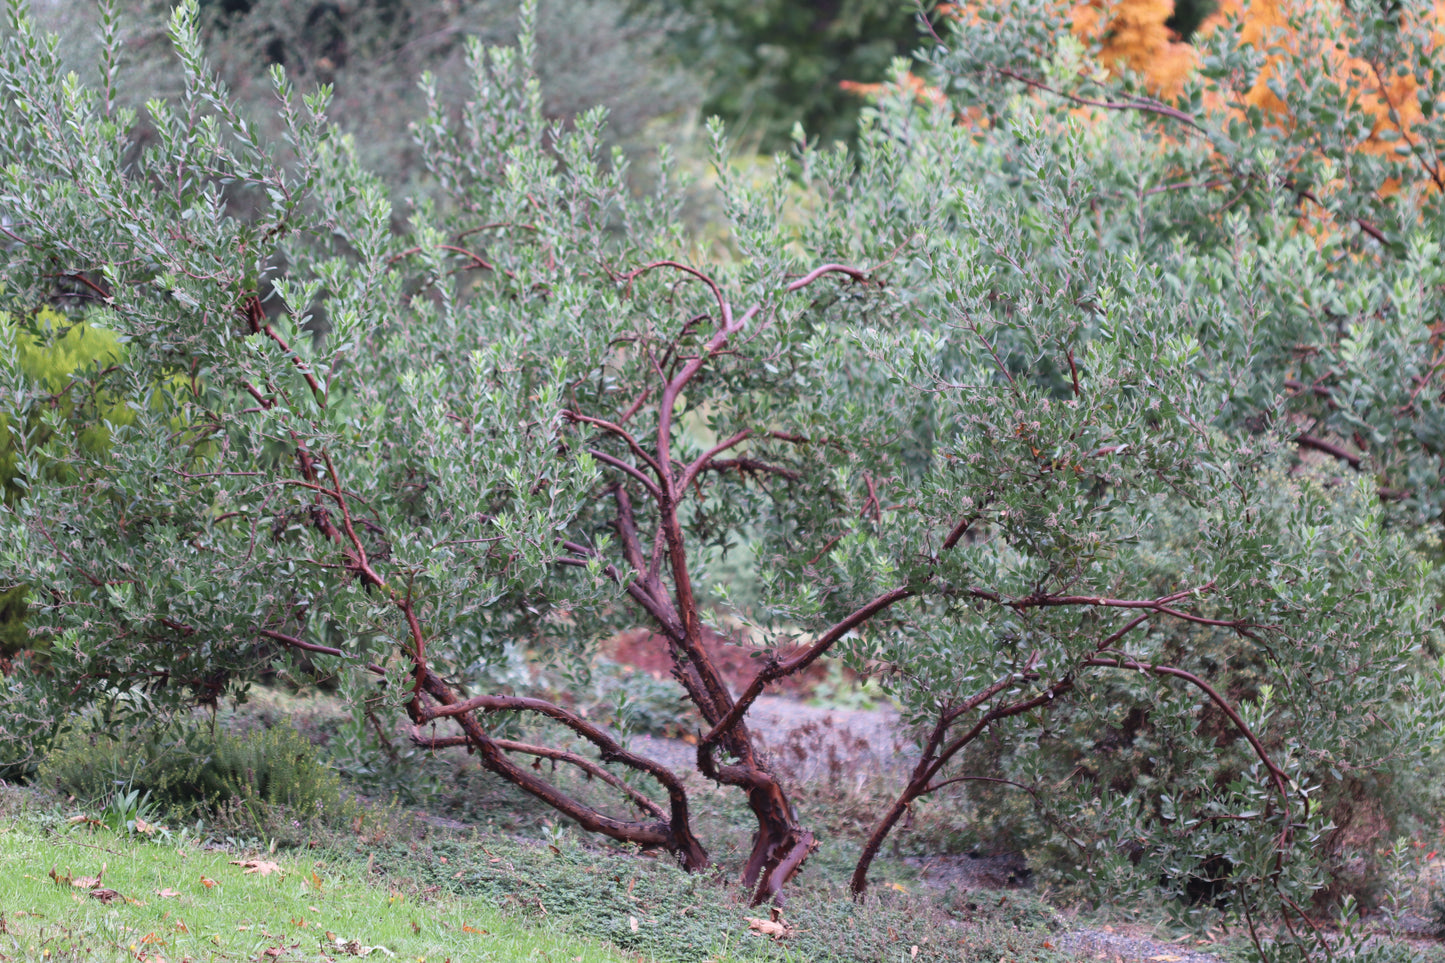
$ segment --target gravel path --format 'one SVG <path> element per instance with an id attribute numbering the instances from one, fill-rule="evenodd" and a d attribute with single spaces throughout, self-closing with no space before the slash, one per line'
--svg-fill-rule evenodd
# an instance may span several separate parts
<path id="1" fill-rule="evenodd" d="M 1163 943 L 1125 928 L 1106 927 L 1069 929 L 1059 940 L 1060 948 L 1078 955 L 1081 960 L 1125 961 L 1129 963 L 1223 963 L 1218 956 L 1190 948 L 1177 942 Z"/>
<path id="2" fill-rule="evenodd" d="M 769 754 L 770 761 L 788 780 L 803 781 L 844 776 L 862 781 L 872 776 L 905 774 L 917 759 L 917 751 L 900 724 L 896 709 L 845 709 L 818 707 L 784 697 L 761 695 L 745 717 L 759 747 Z M 696 749 L 686 741 L 641 735 L 632 739 L 633 749 L 670 767 L 686 778 L 700 777 L 695 771 Z"/>

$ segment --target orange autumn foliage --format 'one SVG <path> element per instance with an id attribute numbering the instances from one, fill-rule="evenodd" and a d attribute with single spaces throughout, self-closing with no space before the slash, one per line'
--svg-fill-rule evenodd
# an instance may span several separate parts
<path id="1" fill-rule="evenodd" d="M 901 77 L 899 83 L 921 103 L 944 106 L 947 98 L 940 89 L 927 83 L 915 74 L 908 72 Z M 874 98 L 882 94 L 890 85 L 879 83 L 866 83 L 844 80 L 839 85 L 842 90 L 865 98 Z"/>
<path id="2" fill-rule="evenodd" d="M 1241 117 L 1251 107 L 1264 111 L 1267 121 L 1287 128 L 1294 119 L 1290 108 L 1271 87 L 1281 80 L 1280 72 L 1291 58 L 1336 79 L 1342 109 L 1359 111 L 1372 120 L 1370 134 L 1355 148 L 1363 152 L 1421 164 L 1430 190 L 1445 190 L 1445 170 L 1413 155 L 1396 155 L 1397 145 L 1417 146 L 1415 129 L 1423 118 L 1417 95 L 1420 86 L 1410 72 L 1380 71 L 1334 39 L 1345 15 L 1344 0 L 1219 0 L 1217 9 L 1198 29 L 1203 38 L 1237 20 L 1240 45 L 1276 49 L 1247 90 L 1233 92 L 1217 88 L 1204 93 L 1208 109 Z M 1166 24 L 1174 10 L 1173 0 L 1083 0 L 1067 11 L 1070 30 L 1075 37 L 1095 47 L 1099 61 L 1111 71 L 1128 70 L 1140 75 L 1151 93 L 1166 100 L 1180 93 L 1199 64 L 1197 48 L 1180 40 Z M 1420 21 L 1403 23 L 1430 50 L 1445 49 L 1445 0 L 1434 0 Z M 910 73 L 902 81 L 920 102 L 941 105 L 945 95 Z M 967 23 L 977 19 L 979 6 L 992 0 L 975 0 L 970 4 L 953 4 L 938 8 L 946 15 Z M 884 85 L 845 82 L 844 88 L 864 96 L 877 95 Z M 1402 179 L 1390 179 L 1383 193 L 1395 193 Z"/>
<path id="3" fill-rule="evenodd" d="M 1397 136 L 1408 142 L 1422 114 L 1416 97 L 1418 85 L 1412 75 L 1378 75 L 1367 61 L 1338 48 L 1327 36 L 1339 27 L 1343 11 L 1340 0 L 1221 0 L 1216 10 L 1199 29 L 1203 37 L 1233 20 L 1238 20 L 1240 44 L 1257 47 L 1278 46 L 1286 55 L 1317 50 L 1329 75 L 1338 78 L 1344 104 L 1360 109 L 1374 120 L 1370 137 L 1359 149 L 1374 154 L 1392 153 Z M 1124 67 L 1142 74 L 1151 91 L 1162 96 L 1178 93 L 1198 61 L 1194 47 L 1179 41 L 1164 24 L 1174 9 L 1171 0 L 1123 0 L 1112 8 L 1112 16 L 1106 23 L 1102 0 L 1090 0 L 1073 8 L 1072 31 L 1080 39 L 1101 42 L 1100 57 L 1110 67 Z M 1269 86 L 1276 79 L 1282 57 L 1274 56 L 1242 97 L 1242 103 L 1222 103 L 1217 95 L 1210 106 L 1235 111 L 1252 106 L 1260 108 L 1282 122 L 1288 122 L 1290 109 Z M 1432 49 L 1445 45 L 1445 0 L 1436 0 L 1425 24 Z"/>
<path id="4" fill-rule="evenodd" d="M 1078 5 L 1072 11 L 1072 33 L 1084 41 L 1101 41 L 1100 59 L 1109 67 L 1123 67 L 1144 74 L 1153 90 L 1161 94 L 1178 93 L 1197 62 L 1197 54 L 1192 46 L 1179 40 L 1165 24 L 1175 10 L 1173 0 L 1126 0 L 1111 7 L 1112 16 L 1107 19 L 1102 0 L 1092 0 Z"/>

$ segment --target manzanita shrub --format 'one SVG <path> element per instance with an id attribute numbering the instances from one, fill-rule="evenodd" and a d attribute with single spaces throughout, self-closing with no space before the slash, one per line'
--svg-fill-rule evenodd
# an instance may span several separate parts
<path id="1" fill-rule="evenodd" d="M 1441 483 L 1441 334 L 1445 267 L 1441 257 L 1445 76 L 1437 66 L 1445 32 L 1445 7 L 1430 0 L 1384 5 L 1335 3 L 1331 0 L 1224 2 L 1190 46 L 1164 42 L 1164 33 L 1129 29 L 1139 5 L 1016 4 L 1007 0 L 978 0 L 954 8 L 953 33 L 932 48 L 931 91 L 946 107 L 942 123 L 969 127 L 988 151 L 963 175 L 983 189 L 1025 196 L 1018 156 L 1086 137 L 1086 211 L 1080 213 L 1105 250 L 1130 249 L 1158 269 L 1181 303 L 1184 328 L 1198 336 L 1203 350 L 1196 373 L 1222 387 L 1215 425 L 1244 441 L 1269 425 L 1301 448 L 1300 460 L 1334 481 L 1372 485 L 1390 526 L 1421 535 L 1433 558 L 1445 485 Z M 1032 786 L 1067 779 L 1160 794 L 1147 817 L 1165 821 L 1164 797 L 1194 755 L 1159 708 L 1157 693 L 1118 678 L 1055 715 L 1056 727 L 1037 748 L 990 739 L 983 751 L 1004 775 Z M 1438 761 L 1434 767 L 1409 754 L 1391 760 L 1389 743 L 1356 747 L 1385 765 L 1362 770 L 1321 759 L 1317 800 L 1335 824 L 1320 842 L 1333 878 L 1325 892 L 1368 894 L 1375 871 L 1368 852 L 1408 824 L 1400 819 L 1424 798 L 1438 805 Z M 1282 733 L 1295 724 L 1293 702 L 1279 702 L 1259 649 L 1229 634 L 1175 625 L 1160 646 L 1172 665 L 1207 674 L 1224 692 L 1276 695 L 1271 728 Z M 1063 862 L 1076 862 L 1080 827 L 1055 821 L 1048 834 Z M 975 801 L 999 813 L 1002 784 L 970 783 Z M 1219 752 L 1213 778 L 1229 782 L 1244 762 L 1235 752 Z M 1220 720 L 1205 713 L 1189 717 L 1198 734 L 1217 739 Z M 1430 639 L 1401 643 L 1437 655 Z"/>
<path id="2" fill-rule="evenodd" d="M 711 258 L 685 237 L 667 164 L 652 196 L 631 197 L 620 157 L 599 158 L 601 116 L 544 124 L 527 29 L 518 50 L 470 48 L 471 95 L 460 105 L 433 99 L 416 129 L 427 193 L 392 199 L 326 118 L 326 89 L 300 95 L 278 69 L 273 76 L 285 143 L 264 143 L 201 62 L 194 1 L 176 8 L 170 31 L 187 79 L 183 96 L 134 115 L 115 105 L 124 67 L 115 15 L 103 10 L 105 52 L 94 80 L 63 73 L 57 43 L 37 34 L 15 0 L 0 55 L 0 200 L 10 245 L 0 275 L 0 309 L 21 320 L 47 302 L 118 335 L 125 349 L 112 363 L 75 372 L 65 390 L 128 401 L 102 448 L 55 424 L 56 388 L 27 377 L 17 358 L 24 320 L 0 328 L 1 389 L 23 494 L 0 515 L 0 583 L 30 586 L 33 628 L 51 638 L 48 673 L 8 680 L 14 711 L 125 704 L 182 705 L 240 691 L 271 651 L 298 652 L 326 671 L 372 678 L 360 688 L 415 723 L 419 746 L 468 745 L 483 766 L 594 833 L 671 852 L 689 869 L 710 864 L 681 776 L 567 707 L 498 683 L 518 654 L 575 665 L 617 630 L 650 625 L 694 711 L 699 772 L 745 797 L 757 829 L 740 877 L 760 901 L 780 898 L 816 843 L 749 729 L 749 709 L 772 682 L 833 656 L 881 677 L 921 736 L 918 764 L 861 850 L 851 887 L 861 896 L 879 845 L 908 806 L 961 779 L 1014 783 L 1078 843 L 1080 866 L 1102 886 L 1185 887 L 1202 872 L 1219 877 L 1217 911 L 1297 935 L 1256 951 L 1285 960 L 1311 953 L 1310 899 L 1325 882 L 1317 843 L 1330 821 L 1313 797 L 1331 775 L 1423 753 L 1438 733 L 1440 681 L 1418 652 L 1434 635 L 1432 569 L 1408 533 L 1392 529 L 1374 487 L 1300 461 L 1284 399 L 1257 387 L 1245 431 L 1234 422 L 1242 380 L 1260 375 L 1214 339 L 1269 320 L 1242 313 L 1235 289 L 1139 243 L 1097 199 L 1098 152 L 1117 146 L 1088 127 L 1060 125 L 1020 104 L 986 137 L 897 93 L 864 124 L 857 152 L 799 147 L 762 187 L 731 177 L 722 130 L 712 129 L 729 250 Z M 1166 795 L 1143 782 L 1113 794 L 1081 781 L 958 768 L 983 735 L 1026 749 L 1046 741 L 1055 708 L 1094 710 L 1105 679 L 1124 679 L 1155 696 L 1160 720 L 1201 765 L 1176 771 Z M 756 678 L 734 692 L 704 647 L 710 566 L 746 542 L 755 559 L 758 604 L 731 613 L 759 648 Z M 1227 639 L 1257 673 L 1250 689 L 1213 684 L 1226 665 L 1186 665 L 1179 639 Z M 616 793 L 610 804 L 575 795 L 532 762 L 573 766 Z M 509 739 L 505 721 L 522 713 L 552 727 L 551 745 Z M 1220 751 L 1238 758 L 1237 777 L 1220 782 L 1204 764 Z"/>

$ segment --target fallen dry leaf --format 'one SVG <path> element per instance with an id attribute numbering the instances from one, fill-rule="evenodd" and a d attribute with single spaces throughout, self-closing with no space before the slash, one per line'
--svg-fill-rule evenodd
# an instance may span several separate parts
<path id="1" fill-rule="evenodd" d="M 107 904 L 121 898 L 121 894 L 112 889 L 106 888 L 91 888 L 88 894 L 90 898 L 94 899 Z"/>
<path id="2" fill-rule="evenodd" d="M 279 957 L 284 954 L 285 949 L 281 947 L 272 947 L 264 950 L 264 955 L 268 957 L 275 958 Z"/>
<path id="3" fill-rule="evenodd" d="M 263 876 L 269 876 L 272 872 L 284 874 L 284 872 L 276 862 L 252 859 L 240 861 L 230 861 L 232 865 L 236 865 L 244 867 L 243 875 L 256 874 Z"/>
<path id="4" fill-rule="evenodd" d="M 201 875 L 199 883 L 208 890 L 218 885 L 216 881 Z"/>
<path id="5" fill-rule="evenodd" d="M 337 937 L 333 939 L 333 944 L 339 952 L 355 956 L 366 956 L 377 950 L 390 958 L 396 955 L 384 946 L 365 946 L 357 940 Z"/>
<path id="6" fill-rule="evenodd" d="M 155 891 L 156 895 L 165 898 L 174 898 L 181 895 L 178 891 L 169 888 L 165 888 L 160 890 Z"/>
<path id="7" fill-rule="evenodd" d="M 103 863 L 101 869 L 95 877 L 76 877 L 58 874 L 54 866 L 50 871 L 49 876 L 58 884 L 69 883 L 72 887 L 89 890 L 100 887 L 107 864 Z"/>
<path id="8" fill-rule="evenodd" d="M 752 931 L 778 939 L 783 939 L 792 935 L 793 931 L 781 918 L 769 920 L 748 917 L 744 918 Z"/>

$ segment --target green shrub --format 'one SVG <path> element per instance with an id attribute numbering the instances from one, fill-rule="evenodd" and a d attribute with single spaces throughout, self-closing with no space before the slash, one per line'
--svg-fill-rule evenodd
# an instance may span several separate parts
<path id="1" fill-rule="evenodd" d="M 166 727 L 114 735 L 103 733 L 71 733 L 40 763 L 39 782 L 88 806 L 105 806 L 115 797 L 137 792 L 165 810 L 182 815 L 214 814 L 232 805 L 257 815 L 264 808 L 281 807 L 298 815 L 311 816 L 340 809 L 339 780 L 318 758 L 315 749 L 291 727 L 282 726 L 240 735 L 200 728 Z"/>
<path id="2" fill-rule="evenodd" d="M 588 716 L 626 733 L 642 734 L 677 738 L 688 731 L 682 691 L 673 680 L 655 678 L 646 672 L 601 659 L 593 670 L 595 701 L 588 709 Z"/>

